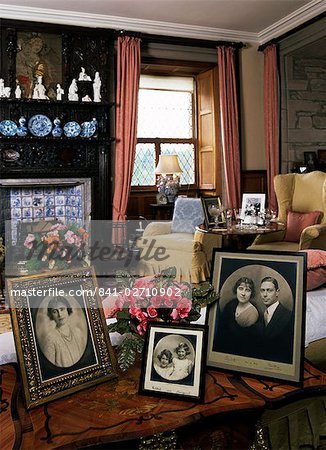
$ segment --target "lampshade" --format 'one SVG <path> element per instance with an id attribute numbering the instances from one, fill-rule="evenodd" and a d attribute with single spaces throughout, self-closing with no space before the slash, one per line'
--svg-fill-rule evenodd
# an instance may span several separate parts
<path id="1" fill-rule="evenodd" d="M 155 170 L 155 174 L 169 174 L 182 173 L 182 170 L 179 164 L 178 156 L 176 155 L 163 154 L 159 155 L 159 160 L 157 166 Z"/>

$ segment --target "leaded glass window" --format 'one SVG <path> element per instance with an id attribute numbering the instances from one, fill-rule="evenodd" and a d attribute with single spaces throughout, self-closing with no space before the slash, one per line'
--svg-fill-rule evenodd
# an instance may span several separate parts
<path id="1" fill-rule="evenodd" d="M 138 138 L 132 182 L 132 186 L 154 186 L 156 182 L 154 171 L 160 154 L 178 154 L 180 165 L 183 171 L 181 175 L 181 184 L 195 184 L 195 147 L 193 110 L 194 112 L 194 79 L 190 77 L 173 77 L 141 76 L 138 109 L 138 125 L 137 132 Z"/>

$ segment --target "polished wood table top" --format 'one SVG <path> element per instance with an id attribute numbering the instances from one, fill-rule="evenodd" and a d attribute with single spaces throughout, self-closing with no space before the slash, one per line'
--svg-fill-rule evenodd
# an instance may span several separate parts
<path id="1" fill-rule="evenodd" d="M 235 414 L 240 413 L 247 415 L 249 411 L 255 411 L 259 414 L 272 404 L 284 402 L 310 395 L 317 395 L 326 392 L 326 375 L 305 361 L 304 382 L 302 387 L 293 386 L 280 382 L 229 374 L 216 370 L 208 370 L 206 374 L 205 400 L 203 404 L 141 395 L 138 394 L 140 371 L 139 366 L 134 366 L 116 380 L 100 384 L 28 411 L 24 407 L 21 385 L 16 364 L 9 364 L 0 367 L 0 449 L 5 450 L 9 449 L 34 450 L 79 448 L 101 444 L 110 444 L 129 441 L 151 436 L 163 432 L 180 429 L 185 426 L 192 426 L 210 417 L 223 419 L 227 412 Z"/>
<path id="2" fill-rule="evenodd" d="M 196 231 L 203 233 L 207 233 L 211 234 L 220 235 L 223 237 L 223 248 L 227 248 L 238 250 L 244 250 L 251 245 L 254 240 L 258 235 L 267 234 L 284 230 L 286 226 L 282 223 L 276 222 L 272 222 L 267 226 L 248 226 L 250 225 L 238 226 L 234 225 L 230 227 L 226 228 L 221 227 L 211 228 L 208 229 L 204 226 L 196 227 Z"/>
<path id="3" fill-rule="evenodd" d="M 281 231 L 285 229 L 285 224 L 278 222 L 271 222 L 271 224 L 267 226 L 251 226 L 247 225 L 239 226 L 233 225 L 227 228 L 225 227 L 216 227 L 207 229 L 205 226 L 196 227 L 196 231 L 197 230 L 204 233 L 208 233 L 219 234 L 224 236 L 233 235 L 237 236 L 248 235 L 252 235 L 254 236 L 262 234 L 268 234 L 274 232 Z"/>

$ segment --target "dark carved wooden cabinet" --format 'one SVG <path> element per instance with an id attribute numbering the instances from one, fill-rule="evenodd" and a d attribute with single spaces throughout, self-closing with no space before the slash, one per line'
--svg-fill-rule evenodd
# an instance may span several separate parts
<path id="1" fill-rule="evenodd" d="M 111 219 L 111 164 L 112 144 L 114 140 L 114 38 L 112 30 L 95 29 L 16 21 L 0 20 L 1 34 L 1 55 L 0 76 L 4 81 L 4 85 L 11 88 L 10 98 L 0 98 L 0 121 L 11 120 L 18 126 L 20 117 L 24 116 L 27 125 L 30 118 L 38 114 L 46 115 L 52 122 L 59 117 L 62 129 L 67 122 L 74 121 L 80 125 L 95 118 L 98 124 L 96 133 L 90 137 L 68 137 L 64 134 L 60 137 L 53 137 L 51 133 L 43 137 L 35 136 L 29 132 L 26 137 L 0 135 L 0 180 L 26 178 L 38 179 L 45 178 L 75 178 L 90 177 L 92 186 L 92 219 Z M 34 70 L 34 84 L 38 73 L 43 70 L 47 63 L 49 68 L 43 81 L 47 88 L 48 100 L 31 99 L 31 93 L 26 86 L 29 70 Z M 48 51 L 43 53 L 44 60 L 35 61 L 35 55 L 29 60 L 26 43 L 27 39 L 31 40 L 44 39 Z M 101 79 L 101 98 L 99 102 L 89 101 L 81 101 L 82 95 L 88 94 L 92 97 L 92 81 L 98 71 Z M 79 95 L 78 101 L 68 101 L 69 87 L 73 79 L 77 80 Z M 81 67 L 85 69 L 91 80 L 84 82 L 78 82 Z M 56 89 L 58 82 L 64 90 L 62 100 L 56 100 Z M 23 90 L 21 98 L 15 98 L 16 79 Z M 50 44 L 58 48 L 57 54 L 51 49 Z"/>

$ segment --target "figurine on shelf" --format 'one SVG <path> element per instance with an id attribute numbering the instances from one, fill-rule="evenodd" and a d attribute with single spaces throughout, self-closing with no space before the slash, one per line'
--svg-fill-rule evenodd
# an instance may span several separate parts
<path id="1" fill-rule="evenodd" d="M 4 93 L 4 79 L 0 78 L 0 97 L 4 97 L 5 96 Z"/>
<path id="2" fill-rule="evenodd" d="M 0 78 L 0 98 L 4 98 L 2 97 L 9 98 L 10 96 L 11 88 L 9 87 L 5 87 L 4 84 L 4 79 Z"/>
<path id="3" fill-rule="evenodd" d="M 92 100 L 89 95 L 85 95 L 82 99 L 82 102 L 92 102 Z"/>
<path id="4" fill-rule="evenodd" d="M 53 122 L 54 124 L 54 128 L 52 129 L 52 133 L 53 137 L 61 137 L 63 133 L 63 129 L 61 127 L 61 122 L 59 118 L 55 118 Z"/>
<path id="5" fill-rule="evenodd" d="M 20 86 L 18 82 L 18 80 L 16 80 L 15 98 L 18 99 L 22 98 L 21 97 L 22 91 Z"/>
<path id="6" fill-rule="evenodd" d="M 23 137 L 27 136 L 28 132 L 28 130 L 26 126 L 26 118 L 23 116 L 21 116 L 19 120 L 19 126 L 17 128 L 17 135 L 21 137 Z"/>
<path id="7" fill-rule="evenodd" d="M 99 75 L 99 72 L 96 72 L 93 84 L 94 102 L 100 102 L 101 100 L 101 96 L 100 92 L 101 86 L 101 79 Z"/>
<path id="8" fill-rule="evenodd" d="M 81 67 L 81 73 L 80 71 L 78 81 L 91 81 L 91 77 L 86 74 L 85 69 L 84 67 Z"/>
<path id="9" fill-rule="evenodd" d="M 64 94 L 64 90 L 59 83 L 57 84 L 56 95 L 57 93 L 56 97 L 57 101 L 61 101 L 62 99 L 62 95 Z"/>
<path id="10" fill-rule="evenodd" d="M 70 86 L 69 85 L 68 96 L 69 101 L 78 101 L 78 93 L 77 95 L 78 90 L 77 83 L 76 84 L 76 79 L 73 79 Z"/>
<path id="11" fill-rule="evenodd" d="M 43 100 L 48 99 L 50 98 L 46 95 L 46 89 L 42 82 L 43 77 L 41 76 L 37 76 L 37 82 L 35 85 L 32 98 L 35 99 L 39 99 Z"/>

